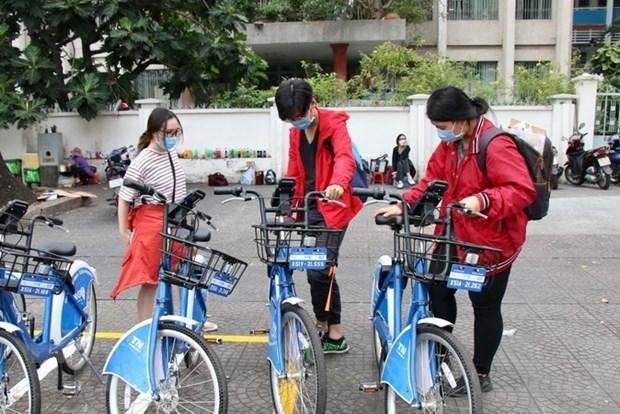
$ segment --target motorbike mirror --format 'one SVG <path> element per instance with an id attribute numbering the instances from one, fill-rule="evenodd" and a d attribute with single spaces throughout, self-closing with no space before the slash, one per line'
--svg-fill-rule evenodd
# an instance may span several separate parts
<path id="1" fill-rule="evenodd" d="M 578 125 L 578 129 L 581 129 L 585 127 L 585 123 L 583 122 Z"/>

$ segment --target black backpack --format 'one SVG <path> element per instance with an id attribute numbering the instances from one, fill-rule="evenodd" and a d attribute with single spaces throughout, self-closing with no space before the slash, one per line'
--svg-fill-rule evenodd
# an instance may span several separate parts
<path id="1" fill-rule="evenodd" d="M 548 212 L 551 189 L 551 180 L 553 159 L 552 144 L 548 137 L 544 137 L 544 141 L 538 142 L 537 147 L 542 148 L 542 153 L 523 139 L 511 133 L 495 127 L 486 131 L 478 140 L 478 163 L 481 170 L 486 176 L 486 149 L 489 143 L 497 136 L 504 135 L 511 137 L 514 141 L 519 151 L 525 160 L 528 170 L 536 191 L 536 199 L 524 209 L 529 220 L 539 220 L 546 216 Z"/>

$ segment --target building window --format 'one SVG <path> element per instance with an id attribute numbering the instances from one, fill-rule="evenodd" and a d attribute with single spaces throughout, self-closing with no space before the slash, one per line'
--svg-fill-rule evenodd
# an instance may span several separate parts
<path id="1" fill-rule="evenodd" d="M 498 0 L 448 0 L 447 6 L 448 12 L 448 20 L 498 20 Z"/>
<path id="2" fill-rule="evenodd" d="M 169 97 L 165 95 L 163 91 L 159 86 L 161 82 L 167 80 L 170 76 L 170 71 L 165 69 L 159 69 L 155 70 L 146 70 L 138 75 L 135 81 L 135 86 L 139 99 L 144 99 L 148 98 L 157 99 L 167 102 L 169 101 Z"/>
<path id="3" fill-rule="evenodd" d="M 521 20 L 547 19 L 551 19 L 552 5 L 552 0 L 517 0 L 516 9 L 516 19 Z M 559 0 L 564 1 L 566 0 Z"/>
<path id="4" fill-rule="evenodd" d="M 488 83 L 493 82 L 497 80 L 497 61 L 480 61 L 479 62 L 475 62 L 473 67 L 476 75 L 478 75 L 480 79 L 483 83 Z"/>

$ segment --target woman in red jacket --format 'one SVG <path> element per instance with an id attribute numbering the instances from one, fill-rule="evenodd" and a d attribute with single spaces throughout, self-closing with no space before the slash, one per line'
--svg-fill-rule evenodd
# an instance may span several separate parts
<path id="1" fill-rule="evenodd" d="M 446 87 L 434 91 L 427 102 L 427 116 L 437 129 L 437 134 L 441 141 L 429 160 L 425 176 L 416 187 L 405 193 L 405 200 L 409 203 L 415 203 L 432 180 L 446 180 L 449 186 L 444 195 L 441 214 L 445 215 L 445 206 L 450 203 L 460 203 L 470 210 L 488 215 L 487 221 L 460 214 L 453 215 L 454 231 L 458 240 L 500 248 L 504 251 L 497 270 L 493 273 L 481 292 L 468 292 L 474 311 L 474 360 L 483 393 L 493 389 L 489 374 L 493 359 L 501 340 L 503 329 L 501 306 L 512 265 L 526 238 L 527 217 L 524 210 L 534 199 L 536 194 L 524 160 L 512 139 L 507 136 L 499 136 L 489 143 L 486 157 L 487 175 L 482 172 L 477 162 L 478 140 L 486 130 L 494 126 L 484 115 L 489 111 L 488 104 L 481 98 L 469 98 L 460 88 Z M 441 287 L 429 287 L 432 313 L 436 316 L 455 323 L 457 314 L 455 295 L 456 290 Z M 377 214 L 388 216 L 402 214 L 400 206 L 392 206 L 378 210 Z"/>
<path id="2" fill-rule="evenodd" d="M 343 230 L 340 239 L 340 243 L 348 224 L 362 207 L 361 201 L 352 195 L 350 182 L 356 167 L 352 151 L 352 144 L 346 126 L 348 115 L 343 112 L 325 110 L 318 107 L 311 87 L 306 81 L 299 79 L 283 81 L 276 92 L 275 99 L 280 119 L 292 125 L 289 138 L 289 156 L 287 177 L 296 178 L 295 197 L 301 197 L 311 191 L 325 191 L 327 198 L 341 200 L 347 207 L 343 208 L 333 204 L 310 201 L 308 222 L 312 225 Z M 317 321 L 317 326 L 323 333 L 323 348 L 325 353 L 346 353 L 349 348 L 345 338 L 340 316 L 341 308 L 339 287 L 328 270 L 319 271 L 307 270 L 311 292 L 313 308 Z M 332 305 L 329 311 L 324 310 L 328 298 L 330 283 L 332 284 Z"/>

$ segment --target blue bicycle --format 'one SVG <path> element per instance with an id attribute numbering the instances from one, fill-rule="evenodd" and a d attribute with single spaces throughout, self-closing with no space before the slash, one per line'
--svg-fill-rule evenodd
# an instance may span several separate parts
<path id="1" fill-rule="evenodd" d="M 228 404 L 227 383 L 221 363 L 202 337 L 202 324 L 194 319 L 193 310 L 190 315 L 175 313 L 172 298 L 172 285 L 179 286 L 187 309 L 190 301 L 201 296 L 186 291 L 208 289 L 213 281 L 225 278 L 238 279 L 245 269 L 247 264 L 215 250 L 199 246 L 195 242 L 208 240 L 208 232 L 199 232 L 195 226 L 188 225 L 187 218 L 205 193 L 199 190 L 189 193 L 180 204 L 167 204 L 164 196 L 148 186 L 126 179 L 123 184 L 153 198 L 164 205 L 164 211 L 162 259 L 153 317 L 134 326 L 115 345 L 104 366 L 104 374 L 108 376 L 106 391 L 107 411 L 111 413 L 191 412 L 226 413 Z M 198 318 L 206 318 L 206 301 L 204 310 Z M 202 217 L 202 213 L 195 212 L 197 216 Z"/>
<path id="2" fill-rule="evenodd" d="M 391 217 L 375 216 L 376 225 L 388 225 L 394 232 L 394 256 L 380 256 L 376 264 L 372 285 L 371 310 L 374 355 L 380 372 L 380 383 L 361 384 L 362 391 L 374 391 L 385 388 L 385 411 L 390 414 L 415 409 L 428 413 L 482 413 L 482 401 L 479 381 L 471 359 L 463 346 L 449 330 L 453 326 L 450 322 L 434 317 L 429 310 L 428 284 L 445 284 L 452 288 L 480 291 L 485 283 L 486 273 L 493 268 L 502 250 L 454 240 L 451 213 L 459 208 L 463 213 L 485 218 L 483 214 L 470 212 L 459 205 L 447 205 L 445 219 L 437 219 L 435 212 L 447 183 L 438 181 L 431 183 L 419 202 L 412 208 L 403 202 L 403 215 Z M 401 194 L 380 189 L 356 189 L 353 193 L 374 198 L 370 203 L 402 201 Z M 402 310 L 404 291 L 411 278 L 409 311 L 405 315 Z M 434 224 L 443 227 L 443 235 L 423 234 L 423 228 Z"/>
<path id="3" fill-rule="evenodd" d="M 329 202 L 344 206 L 341 202 L 327 199 L 322 192 L 309 192 L 305 198 L 305 208 L 291 208 L 293 183 L 291 179 L 284 184 L 283 179 L 278 188 L 279 197 L 272 200 L 271 207 L 266 207 L 264 199 L 258 192 L 240 187 L 215 189 L 214 194 L 235 196 L 222 202 L 235 200 L 246 201 L 258 199 L 261 223 L 253 226 L 258 258 L 267 265 L 269 281 L 268 294 L 268 305 L 271 316 L 271 325 L 268 331 L 267 358 L 269 362 L 272 397 L 275 410 L 277 414 L 308 413 L 325 413 L 327 402 L 327 381 L 323 351 L 317 330 L 309 314 L 300 306 L 303 301 L 296 294 L 292 274 L 294 270 L 323 269 L 333 265 L 338 252 L 340 231 L 317 227 L 308 225 L 307 202 L 312 198 L 316 198 L 317 202 Z M 294 212 L 304 214 L 304 221 L 296 223 L 290 216 Z"/>
<path id="4" fill-rule="evenodd" d="M 28 207 L 27 203 L 16 200 L 9 203 L 0 213 L 0 339 L 0 412 L 40 413 L 40 389 L 37 371 L 43 376 L 59 365 L 58 388 L 69 394 L 76 394 L 80 391 L 79 382 L 63 382 L 62 372 L 74 375 L 88 364 L 95 370 L 89 358 L 94 345 L 97 322 L 97 313 L 95 289 L 96 273 L 85 261 L 67 259 L 77 252 L 74 244 L 66 242 L 53 242 L 33 249 L 32 244 L 35 224 L 43 223 L 51 227 L 62 227 L 62 220 L 44 216 L 35 216 L 26 228 L 20 223 Z M 43 298 L 43 322 L 39 333 L 35 333 L 35 317 L 26 311 L 23 296 Z"/>

